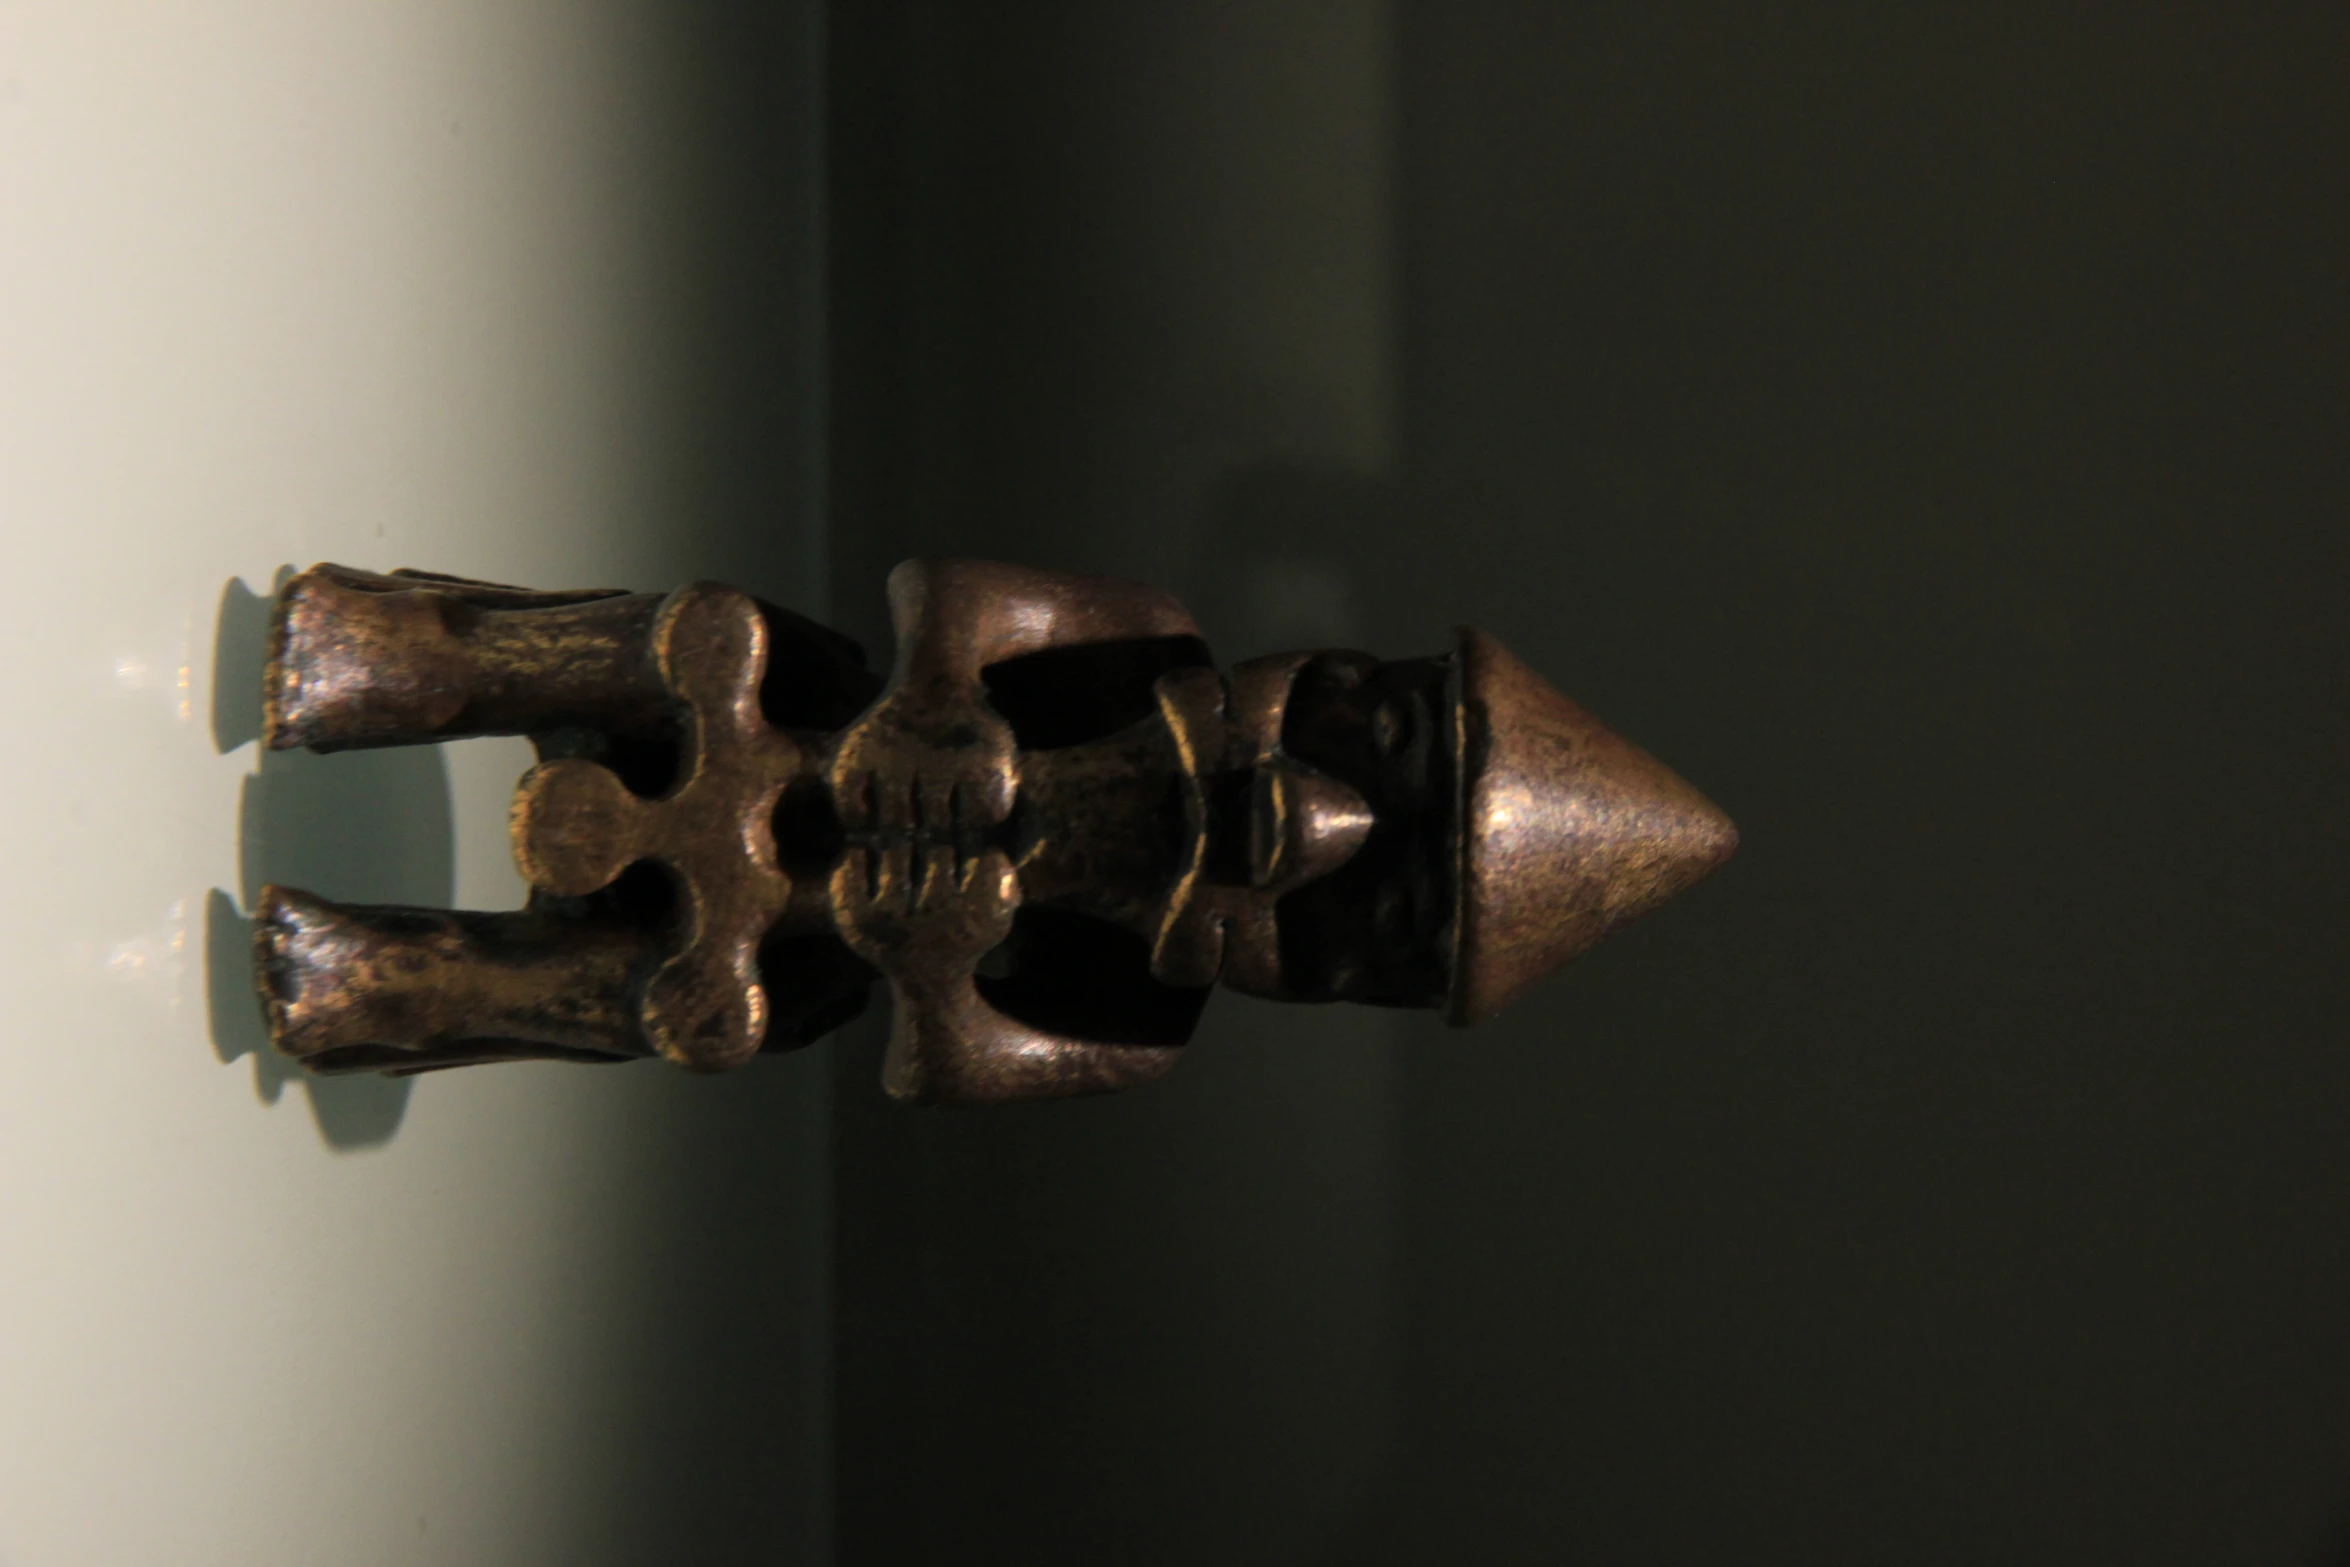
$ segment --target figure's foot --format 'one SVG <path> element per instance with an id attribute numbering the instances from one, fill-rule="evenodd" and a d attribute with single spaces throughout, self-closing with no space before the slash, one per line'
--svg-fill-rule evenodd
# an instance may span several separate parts
<path id="1" fill-rule="evenodd" d="M 372 1000 L 381 945 L 376 934 L 329 903 L 296 889 L 268 886 L 261 891 L 254 918 L 255 981 L 271 1040 L 277 1051 L 308 1064 L 339 1051 L 401 1044 Z"/>
<path id="2" fill-rule="evenodd" d="M 270 749 L 335 749 L 433 740 L 464 707 L 470 695 L 469 660 L 449 622 L 449 612 L 465 609 L 457 599 L 430 586 L 319 565 L 290 579 L 280 590 L 273 613 L 271 656 L 264 681 L 264 735 Z"/>

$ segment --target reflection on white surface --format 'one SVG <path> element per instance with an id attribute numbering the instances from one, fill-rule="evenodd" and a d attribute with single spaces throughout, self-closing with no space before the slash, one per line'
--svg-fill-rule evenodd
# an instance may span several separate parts
<path id="1" fill-rule="evenodd" d="M 709 1484 L 751 1494 L 738 1465 L 757 1463 L 773 1499 L 729 1504 L 727 1549 L 796 1561 L 821 1534 L 820 1397 L 792 1335 L 813 1330 L 822 1204 L 821 1058 L 811 1055 L 710 1085 L 637 1069 L 494 1068 L 405 1082 L 307 1083 L 260 1050 L 240 914 L 264 877 L 355 900 L 516 902 L 501 833 L 513 748 L 262 757 L 254 744 L 261 605 L 275 574 L 324 557 L 560 586 L 734 575 L 812 609 L 812 508 L 749 553 L 668 511 L 699 482 L 675 435 L 697 406 L 675 336 L 693 127 L 683 108 L 698 60 L 664 6 L 249 0 L 162 7 L 129 0 L 24 0 L 0 10 L 0 520 L 19 597 L 1 626 L 0 730 L 14 749 L 0 809 L 10 889 L 0 926 L 0 1564 L 617 1562 L 711 1503 L 686 1480 L 644 1485 L 636 1457 L 696 1424 L 729 1449 Z M 708 1309 L 733 1358 L 678 1361 L 669 1313 L 685 1310 L 678 1170 L 693 1148 L 761 1193 L 760 1206 L 700 1200 L 696 1233 L 742 1280 Z M 772 1322 L 773 1353 L 732 1312 Z"/>
<path id="2" fill-rule="evenodd" d="M 172 901 L 156 927 L 117 941 L 105 950 L 102 961 L 107 978 L 167 1010 L 177 1010 L 183 998 L 189 942 L 186 899 Z"/>

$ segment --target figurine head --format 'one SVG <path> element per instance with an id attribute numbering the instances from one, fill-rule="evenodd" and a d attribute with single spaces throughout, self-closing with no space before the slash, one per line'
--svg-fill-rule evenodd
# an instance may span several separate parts
<path id="1" fill-rule="evenodd" d="M 1736 828 L 1696 790 L 1551 687 L 1492 637 L 1464 627 L 1449 655 L 1392 661 L 1342 649 L 1259 661 L 1234 672 L 1240 684 L 1289 671 L 1279 710 L 1279 750 L 1257 772 L 1249 816 L 1253 881 L 1290 884 L 1277 903 L 1278 982 L 1243 986 L 1290 999 L 1444 1008 L 1457 1024 L 1488 1017 L 1538 979 L 1709 873 L 1735 850 Z"/>

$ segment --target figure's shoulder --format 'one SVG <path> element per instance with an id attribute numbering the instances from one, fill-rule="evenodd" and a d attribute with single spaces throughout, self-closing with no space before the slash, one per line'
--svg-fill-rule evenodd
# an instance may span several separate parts
<path id="1" fill-rule="evenodd" d="M 901 625 L 946 619 L 989 630 L 989 638 L 1027 652 L 1047 647 L 1144 639 L 1200 636 L 1196 623 L 1176 596 L 1147 584 L 1127 579 L 982 560 L 919 557 L 902 563 L 891 572 L 889 587 L 892 608 Z"/>

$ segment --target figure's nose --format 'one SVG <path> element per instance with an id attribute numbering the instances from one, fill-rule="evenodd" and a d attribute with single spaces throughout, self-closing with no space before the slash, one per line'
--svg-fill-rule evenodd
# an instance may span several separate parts
<path id="1" fill-rule="evenodd" d="M 1278 759 L 1258 767 L 1252 787 L 1250 830 L 1250 869 L 1253 886 L 1285 889 L 1303 884 L 1342 866 L 1357 850 L 1371 829 L 1374 814 L 1360 795 L 1345 783 L 1290 761 Z"/>

